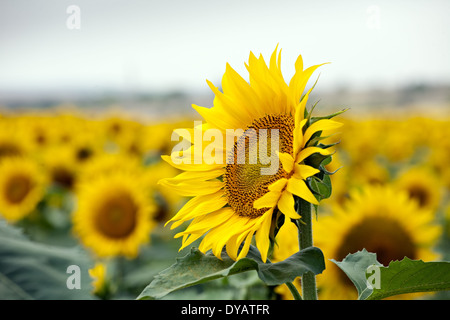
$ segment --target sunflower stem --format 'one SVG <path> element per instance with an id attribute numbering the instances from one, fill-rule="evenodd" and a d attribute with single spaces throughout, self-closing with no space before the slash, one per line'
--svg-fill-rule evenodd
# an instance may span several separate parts
<path id="1" fill-rule="evenodd" d="M 299 249 L 302 250 L 309 247 L 313 246 L 312 219 L 312 208 L 310 203 L 298 197 L 297 202 L 297 211 L 301 217 L 301 218 L 304 223 L 296 223 L 299 231 Z M 301 281 L 302 291 L 302 295 L 304 300 L 318 300 L 317 291 L 315 275 L 311 272 L 307 272 L 302 275 Z"/>
<path id="2" fill-rule="evenodd" d="M 294 284 L 290 282 L 286 282 L 285 284 L 286 284 L 292 295 L 295 301 L 296 300 L 303 300 L 300 294 Z"/>

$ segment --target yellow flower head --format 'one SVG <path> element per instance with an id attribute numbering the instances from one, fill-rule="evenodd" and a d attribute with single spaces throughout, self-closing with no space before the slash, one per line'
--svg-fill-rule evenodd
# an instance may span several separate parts
<path id="1" fill-rule="evenodd" d="M 441 201 L 441 196 L 443 193 L 443 184 L 433 171 L 429 167 L 423 166 L 419 166 L 410 168 L 401 173 L 394 183 L 398 188 L 407 192 L 411 198 L 418 202 L 420 207 L 436 211 Z"/>
<path id="2" fill-rule="evenodd" d="M 93 292 L 95 294 L 97 294 L 103 291 L 105 286 L 106 280 L 106 273 L 107 273 L 106 269 L 106 265 L 103 263 L 96 263 L 94 267 L 91 269 L 89 269 L 89 274 L 93 281 L 92 280 Z"/>
<path id="3" fill-rule="evenodd" d="M 412 259 L 432 260 L 438 257 L 432 250 L 441 232 L 440 227 L 434 224 L 434 214 L 430 211 L 419 208 L 416 202 L 410 200 L 405 192 L 399 191 L 388 185 L 367 185 L 361 190 L 352 190 L 350 199 L 343 205 L 336 205 L 330 214 L 321 214 L 314 225 L 315 246 L 320 247 L 324 253 L 326 264 L 325 272 L 318 276 L 319 297 L 324 300 L 335 299 L 357 299 L 357 292 L 352 283 L 347 277 L 330 259 L 341 261 L 350 253 L 354 253 L 364 248 L 369 251 L 377 254 L 377 260 L 386 266 L 393 260 L 401 260 L 406 256 Z M 273 262 L 282 261 L 299 250 L 296 226 L 291 222 L 283 224 L 276 237 L 277 244 L 274 248 Z M 276 292 L 280 294 L 283 299 L 293 299 L 286 285 L 276 287 Z M 300 288 L 299 278 L 293 283 Z"/>
<path id="4" fill-rule="evenodd" d="M 303 95 L 308 80 L 319 65 L 303 69 L 303 61 L 300 55 L 295 64 L 295 74 L 287 84 L 281 72 L 281 53 L 276 48 L 267 64 L 262 56 L 257 57 L 251 52 L 247 66 L 249 83 L 227 64 L 225 73 L 222 79 L 222 92 L 209 81 L 207 83 L 215 95 L 213 108 L 192 106 L 207 122 L 188 131 L 195 138 L 190 149 L 175 152 L 162 158 L 179 169 L 186 171 L 174 178 L 162 180 L 161 183 L 183 196 L 193 197 L 171 220 L 173 229 L 186 221 L 193 220 L 185 231 L 178 233 L 175 237 L 183 237 L 182 249 L 204 235 L 199 248 L 203 253 L 210 249 L 219 259 L 224 245 L 229 256 L 236 260 L 246 256 L 253 236 L 264 262 L 267 257 L 270 242 L 269 238 L 273 213 L 280 211 L 288 218 L 300 219 L 294 207 L 294 195 L 314 204 L 318 202 L 306 183 L 306 179 L 318 173 L 318 169 L 306 164 L 306 160 L 313 154 L 330 155 L 329 151 L 309 143 L 323 132 L 331 132 L 341 125 L 331 119 L 309 119 L 305 110 L 309 95 L 312 89 Z M 205 141 L 215 141 L 210 144 L 195 140 L 198 135 Z M 186 131 L 178 130 L 179 135 L 185 135 Z M 261 156 L 262 145 L 266 149 Z M 221 137 L 227 137 L 226 144 Z M 232 143 L 227 142 L 232 135 Z"/>
<path id="5" fill-rule="evenodd" d="M 156 224 L 153 220 L 154 206 L 138 176 L 119 172 L 105 176 L 101 176 L 87 182 L 77 190 L 78 207 L 73 217 L 74 231 L 84 245 L 94 251 L 99 257 L 124 256 L 131 258 L 136 257 L 140 246 L 148 242 L 150 233 Z"/>
<path id="6" fill-rule="evenodd" d="M 41 173 L 41 169 L 36 163 L 31 160 L 19 157 L 1 159 L 0 166 L 0 215 L 10 222 L 15 222 L 23 218 L 32 212 L 43 197 L 45 193 L 45 189 L 47 184 L 47 178 Z"/>
<path id="7" fill-rule="evenodd" d="M 418 207 L 417 202 L 411 200 L 406 192 L 398 190 L 388 185 L 368 185 L 359 190 L 355 189 L 350 192 L 350 199 L 342 205 L 336 205 L 330 215 L 322 214 L 314 225 L 315 245 L 321 248 L 324 253 L 326 264 L 326 269 L 322 275 L 318 276 L 319 294 L 322 299 L 356 299 L 356 291 L 352 284 L 341 270 L 329 260 L 332 259 L 341 261 L 350 253 L 354 253 L 364 248 L 368 251 L 376 253 L 378 261 L 386 266 L 393 260 L 402 260 L 405 256 L 411 259 L 420 259 L 428 261 L 438 258 L 432 250 L 441 233 L 441 228 L 434 223 L 435 216 L 432 211 Z"/>

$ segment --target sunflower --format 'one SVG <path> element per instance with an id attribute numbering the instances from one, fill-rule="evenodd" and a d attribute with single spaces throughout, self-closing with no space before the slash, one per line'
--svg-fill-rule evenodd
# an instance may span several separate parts
<path id="1" fill-rule="evenodd" d="M 73 157 L 78 164 L 84 165 L 93 159 L 104 151 L 105 138 L 99 128 L 93 124 L 88 123 L 84 123 L 84 126 L 79 127 L 77 135 L 72 138 L 70 145 L 72 148 Z"/>
<path id="2" fill-rule="evenodd" d="M 88 270 L 89 276 L 93 279 L 92 284 L 93 288 L 92 293 L 96 295 L 101 298 L 107 298 L 110 290 L 110 286 L 108 277 L 107 272 L 107 267 L 105 263 L 100 262 L 96 262 L 93 268 Z"/>
<path id="3" fill-rule="evenodd" d="M 329 151 L 310 142 L 323 132 L 332 132 L 341 124 L 329 119 L 317 119 L 313 122 L 307 115 L 306 106 L 311 89 L 302 96 L 310 76 L 320 65 L 313 66 L 303 70 L 303 61 L 300 55 L 295 64 L 295 73 L 288 85 L 281 74 L 281 53 L 276 47 L 267 66 L 262 55 L 258 59 L 252 52 L 246 65 L 249 75 L 249 83 L 227 64 L 222 81 L 223 93 L 209 81 L 206 81 L 215 95 L 213 108 L 193 106 L 206 122 L 190 131 L 194 137 L 193 145 L 187 150 L 173 153 L 162 158 L 179 169 L 186 171 L 174 178 L 162 180 L 161 183 L 183 196 L 194 197 L 168 222 L 173 222 L 171 228 L 177 227 L 187 221 L 192 220 L 186 230 L 174 236 L 183 237 L 181 249 L 187 246 L 204 235 L 199 247 L 202 252 L 212 249 L 213 254 L 219 258 L 224 245 L 229 256 L 235 261 L 247 255 L 253 235 L 263 261 L 266 261 L 270 242 L 272 215 L 280 212 L 289 218 L 297 219 L 301 218 L 294 208 L 294 195 L 314 204 L 319 203 L 305 182 L 320 171 L 305 163 L 309 156 L 315 154 L 330 155 Z M 265 158 L 258 154 L 256 161 L 252 161 L 255 145 L 265 141 L 271 141 L 266 145 L 267 157 L 277 156 L 269 165 L 276 164 L 277 170 L 268 174 L 262 170 L 270 169 Z M 215 131 L 214 154 L 207 142 L 212 137 L 204 138 L 206 143 L 195 142 L 195 136 L 203 136 Z M 220 143 L 219 135 L 227 138 L 234 134 L 232 143 Z M 279 148 L 272 144 L 272 139 L 277 135 Z"/>
<path id="4" fill-rule="evenodd" d="M 410 197 L 416 201 L 417 201 L 420 207 L 429 209 L 435 211 L 439 206 L 441 201 L 441 197 L 443 189 L 443 185 L 440 180 L 429 167 L 423 166 L 417 167 L 409 168 L 400 174 L 394 184 L 400 189 L 407 191 Z"/>
<path id="5" fill-rule="evenodd" d="M 86 163 L 81 167 L 79 180 L 81 185 L 99 177 L 114 174 L 114 172 L 120 171 L 120 172 L 139 176 L 139 175 L 143 174 L 143 167 L 138 159 L 129 155 L 124 154 L 120 153 L 100 153 L 90 161 Z"/>
<path id="6" fill-rule="evenodd" d="M 28 159 L 17 157 L 3 159 L 0 163 L 0 214 L 7 220 L 11 222 L 15 222 L 23 218 L 32 212 L 44 195 L 47 182 L 46 178 L 41 172 L 41 168 L 34 162 Z"/>
<path id="7" fill-rule="evenodd" d="M 62 145 L 60 146 L 54 146 L 46 148 L 39 156 L 39 161 L 41 161 L 53 184 L 68 190 L 72 190 L 77 181 L 79 166 L 75 160 L 72 153 L 72 148 L 69 146 Z"/>
<path id="8" fill-rule="evenodd" d="M 377 254 L 377 260 L 385 266 L 389 265 L 391 260 L 402 260 L 405 256 L 411 259 L 420 259 L 428 261 L 438 258 L 432 250 L 441 232 L 441 228 L 434 224 L 434 215 L 432 211 L 418 207 L 417 202 L 411 200 L 406 192 L 397 190 L 390 186 L 368 185 L 360 190 L 351 190 L 350 197 L 342 206 L 334 206 L 331 215 L 322 215 L 314 225 L 315 245 L 323 250 L 326 263 L 326 269 L 323 274 L 318 276 L 319 296 L 323 299 L 353 299 L 357 298 L 355 288 L 342 271 L 330 261 L 331 258 L 341 262 L 349 253 L 354 253 L 364 248 L 369 251 Z"/>
<path id="9" fill-rule="evenodd" d="M 140 245 L 147 243 L 149 239 L 149 235 L 155 224 L 153 220 L 154 207 L 137 176 L 117 171 L 106 176 L 100 176 L 87 182 L 80 187 L 77 192 L 78 206 L 73 216 L 74 231 L 84 245 L 89 248 L 100 257 L 123 256 L 133 258 L 137 256 Z"/>
<path id="10" fill-rule="evenodd" d="M 28 146 L 25 142 L 21 133 L 14 120 L 7 118 L 0 123 L 0 160 L 4 157 L 19 156 L 26 156 L 28 150 Z"/>

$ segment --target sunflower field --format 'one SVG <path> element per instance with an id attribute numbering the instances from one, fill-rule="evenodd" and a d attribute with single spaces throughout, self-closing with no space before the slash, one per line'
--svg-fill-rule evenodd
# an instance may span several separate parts
<path id="1" fill-rule="evenodd" d="M 208 82 L 216 97 L 213 108 L 193 107 L 208 123 L 193 128 L 194 118 L 141 119 L 125 113 L 89 113 L 82 109 L 4 110 L 0 115 L 0 299 L 79 299 L 288 300 L 301 298 L 299 292 L 313 284 L 315 292 L 303 291 L 303 298 L 336 299 L 448 299 L 450 244 L 450 166 L 450 118 L 400 113 L 381 115 L 369 111 L 357 117 L 349 110 L 325 116 L 320 111 L 304 91 L 308 79 L 317 66 L 304 70 L 300 57 L 296 64 L 296 73 L 288 86 L 282 78 L 276 49 L 267 68 L 263 59 L 250 55 L 248 69 L 252 80 L 247 85 L 229 65 L 223 79 L 223 92 Z M 261 164 L 223 165 L 196 163 L 190 165 L 176 164 L 170 155 L 176 144 L 172 133 L 190 127 L 194 135 L 211 127 L 224 129 L 227 125 L 253 129 L 257 132 L 273 127 L 279 129 L 281 138 L 280 169 L 274 174 L 262 177 L 256 169 L 266 168 Z M 299 247 L 299 238 L 314 235 L 314 246 Z M 372 267 L 378 278 L 369 286 Z M 215 150 L 218 159 L 230 154 Z M 180 158 L 192 157 L 186 148 Z M 256 100 L 262 109 L 241 106 L 255 106 Z M 266 75 L 272 76 L 269 84 Z"/>

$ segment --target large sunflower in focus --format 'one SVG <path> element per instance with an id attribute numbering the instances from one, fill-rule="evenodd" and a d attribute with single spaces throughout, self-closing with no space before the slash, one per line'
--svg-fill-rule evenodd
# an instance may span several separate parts
<path id="1" fill-rule="evenodd" d="M 385 266 L 394 260 L 402 260 L 405 256 L 411 259 L 421 259 L 425 261 L 430 261 L 437 258 L 432 250 L 442 230 L 434 223 L 434 212 L 419 207 L 415 201 L 411 200 L 406 192 L 395 189 L 389 186 L 369 185 L 360 190 L 354 189 L 350 194 L 350 198 L 341 206 L 335 206 L 331 215 L 322 215 L 314 225 L 315 245 L 323 250 L 326 263 L 326 270 L 318 278 L 319 296 L 323 299 L 357 299 L 356 290 L 348 278 L 330 259 L 341 261 L 350 253 L 354 253 L 365 248 L 367 251 L 377 253 L 377 260 Z"/>
<path id="2" fill-rule="evenodd" d="M 132 259 L 138 255 L 139 247 L 149 241 L 150 232 L 156 224 L 153 220 L 154 206 L 138 177 L 121 172 L 117 172 L 109 175 L 96 177 L 80 186 L 77 191 L 78 207 L 73 217 L 74 231 L 84 245 L 93 250 L 98 257 L 125 256 Z"/>
<path id="3" fill-rule="evenodd" d="M 297 219 L 301 218 L 294 208 L 295 196 L 314 204 L 318 202 L 306 183 L 307 179 L 317 174 L 319 170 L 307 164 L 307 158 L 314 154 L 330 155 L 329 151 L 312 142 L 324 131 L 331 132 L 341 124 L 329 119 L 316 119 L 312 122 L 305 109 L 311 90 L 303 94 L 309 78 L 319 65 L 313 66 L 303 70 L 303 61 L 300 55 L 295 64 L 295 73 L 290 81 L 286 83 L 281 72 L 281 53 L 275 48 L 268 66 L 262 56 L 257 57 L 251 52 L 247 66 L 249 83 L 227 64 L 225 73 L 222 79 L 222 92 L 209 81 L 207 83 L 215 95 L 213 108 L 193 106 L 206 122 L 190 131 L 192 136 L 209 134 L 211 129 L 225 137 L 230 135 L 230 130 L 255 133 L 252 137 L 242 134 L 236 134 L 232 144 L 215 143 L 215 152 L 209 152 L 207 141 L 201 144 L 194 140 L 190 149 L 162 158 L 179 169 L 186 171 L 174 178 L 162 180 L 161 183 L 183 196 L 193 197 L 170 221 L 173 229 L 192 219 L 186 230 L 179 233 L 175 237 L 183 237 L 182 249 L 204 235 L 199 247 L 203 253 L 210 249 L 219 259 L 224 245 L 229 256 L 235 260 L 246 256 L 253 237 L 264 261 L 266 261 L 269 248 L 273 215 L 280 212 L 288 218 Z M 278 149 L 269 142 L 266 150 L 269 157 L 275 155 L 278 170 L 269 174 L 261 173 L 270 166 L 259 154 L 256 162 L 250 161 L 254 146 L 262 142 L 263 132 L 267 133 L 265 141 L 272 141 L 271 129 L 278 130 Z M 245 161 L 239 163 L 238 158 L 244 151 Z M 250 145 L 250 139 L 256 137 L 255 145 Z M 204 140 L 212 141 L 210 136 Z"/>

